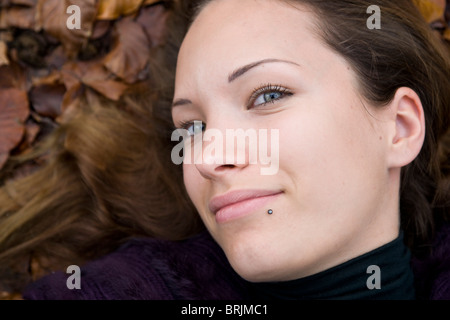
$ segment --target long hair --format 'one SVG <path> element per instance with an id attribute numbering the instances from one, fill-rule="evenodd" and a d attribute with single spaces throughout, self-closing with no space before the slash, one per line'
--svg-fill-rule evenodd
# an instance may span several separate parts
<path id="1" fill-rule="evenodd" d="M 65 269 L 72 264 L 81 265 L 87 261 L 112 251 L 131 237 L 143 236 L 174 240 L 182 240 L 202 230 L 203 225 L 188 197 L 182 182 L 181 168 L 173 164 L 170 157 L 172 124 L 170 113 L 177 52 L 188 22 L 185 5 L 181 2 L 172 8 L 168 19 L 164 43 L 155 49 L 150 59 L 151 80 L 135 87 L 118 102 L 106 100 L 82 101 L 76 110 L 65 117 L 64 121 L 30 152 L 23 156 L 13 158 L 0 173 L 0 291 L 19 292 L 30 282 L 52 271 Z M 37 159 L 41 162 L 36 170 L 19 178 L 7 179 L 15 169 Z"/>
<path id="2" fill-rule="evenodd" d="M 326 45 L 346 59 L 357 76 L 361 92 L 367 100 L 381 107 L 387 105 L 393 98 L 397 89 L 404 86 L 412 89 L 419 95 L 424 109 L 426 121 L 426 133 L 424 145 L 418 157 L 401 171 L 400 203 L 401 226 L 405 234 L 405 241 L 416 255 L 427 252 L 437 224 L 449 218 L 450 212 L 450 48 L 430 27 L 412 0 L 393 1 L 389 0 L 341 0 L 337 1 L 321 0 L 279 0 L 297 9 L 296 5 L 308 6 L 316 16 L 316 32 Z M 372 30 L 367 27 L 368 14 L 366 9 L 375 4 L 381 9 L 381 28 Z M 207 0 L 199 3 L 193 16 L 195 18 L 207 4 L 213 1 Z"/>

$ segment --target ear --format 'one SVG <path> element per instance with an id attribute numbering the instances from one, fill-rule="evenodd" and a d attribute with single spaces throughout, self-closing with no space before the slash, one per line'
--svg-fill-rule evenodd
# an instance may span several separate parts
<path id="1" fill-rule="evenodd" d="M 389 105 L 392 117 L 391 119 L 394 123 L 395 130 L 393 130 L 389 142 L 390 144 L 389 149 L 388 164 L 389 168 L 400 168 L 412 162 L 418 155 L 423 145 L 425 136 L 425 119 L 423 107 L 420 99 L 416 92 L 409 88 L 403 87 L 398 89 L 393 99 Z"/>

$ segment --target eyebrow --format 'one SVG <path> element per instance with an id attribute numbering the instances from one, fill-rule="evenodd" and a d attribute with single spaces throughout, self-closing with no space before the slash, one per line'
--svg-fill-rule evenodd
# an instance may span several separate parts
<path id="1" fill-rule="evenodd" d="M 300 65 L 294 62 L 286 60 L 274 59 L 265 59 L 251 63 L 248 64 L 237 69 L 231 73 L 228 77 L 228 83 L 232 82 L 252 69 L 260 65 L 268 63 L 273 63 L 278 62 L 287 63 L 295 65 L 300 66 Z M 192 101 L 188 99 L 179 99 L 175 101 L 174 101 L 171 108 L 175 107 L 190 104 L 192 104 Z"/>
<path id="2" fill-rule="evenodd" d="M 239 68 L 230 74 L 228 78 L 228 82 L 230 83 L 232 82 L 239 77 L 243 75 L 250 70 L 258 66 L 263 64 L 270 63 L 280 62 L 292 64 L 299 66 L 297 63 L 290 61 L 286 60 L 274 59 L 264 59 L 259 61 L 251 63 Z"/>
<path id="3" fill-rule="evenodd" d="M 192 104 L 192 101 L 188 99 L 179 99 L 175 101 L 174 101 L 172 105 L 172 108 L 179 106 L 190 104 Z"/>

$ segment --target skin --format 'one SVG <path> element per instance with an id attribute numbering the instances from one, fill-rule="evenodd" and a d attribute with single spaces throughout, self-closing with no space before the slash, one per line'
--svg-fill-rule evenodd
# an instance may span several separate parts
<path id="1" fill-rule="evenodd" d="M 279 171 L 273 176 L 260 175 L 261 164 L 227 162 L 220 164 L 183 164 L 184 180 L 188 193 L 210 233 L 223 249 L 233 267 L 242 277 L 250 281 L 281 281 L 301 278 L 330 268 L 394 240 L 399 234 L 399 188 L 400 170 L 417 156 L 423 142 L 424 129 L 423 112 L 418 96 L 409 88 L 400 88 L 389 106 L 376 107 L 365 101 L 359 91 L 355 73 L 343 58 L 325 45 L 315 31 L 315 18 L 310 9 L 298 5 L 294 8 L 284 2 L 268 0 L 217 0 L 207 5 L 193 23 L 182 45 L 178 60 L 172 115 L 175 125 L 196 120 L 205 122 L 207 129 L 213 128 L 225 133 L 225 129 L 279 129 Z M 249 215 L 219 223 L 207 205 L 214 196 L 242 189 L 262 189 L 283 192 L 263 207 L 255 209 Z M 250 68 L 230 81 L 230 74 L 242 67 L 266 59 L 275 59 Z M 252 97 L 253 89 L 273 84 L 267 91 L 271 96 Z M 276 99 L 266 104 L 260 103 L 271 97 Z M 274 214 L 266 214 L 270 207 Z"/>

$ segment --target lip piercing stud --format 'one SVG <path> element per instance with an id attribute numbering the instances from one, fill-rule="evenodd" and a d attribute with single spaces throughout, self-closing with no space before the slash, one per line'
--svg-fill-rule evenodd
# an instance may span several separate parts
<path id="1" fill-rule="evenodd" d="M 269 215 L 273 213 L 273 210 L 271 209 L 270 208 L 267 212 Z"/>

